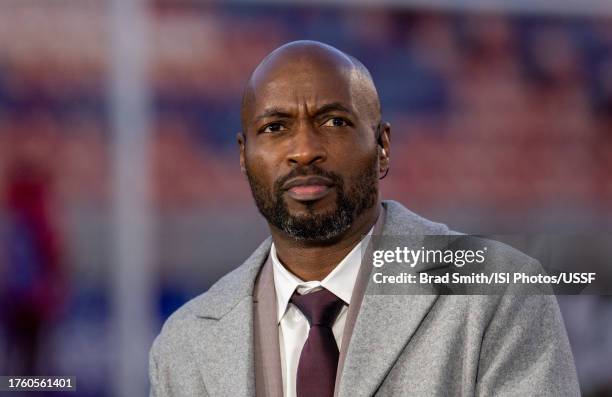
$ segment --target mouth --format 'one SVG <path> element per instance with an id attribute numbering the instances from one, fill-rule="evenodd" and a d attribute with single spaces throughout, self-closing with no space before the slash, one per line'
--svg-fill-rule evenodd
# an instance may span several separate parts
<path id="1" fill-rule="evenodd" d="M 324 197 L 333 189 L 333 182 L 327 178 L 316 176 L 312 176 L 310 177 L 302 177 L 292 178 L 283 185 L 283 188 L 292 199 L 302 202 L 318 200 Z"/>

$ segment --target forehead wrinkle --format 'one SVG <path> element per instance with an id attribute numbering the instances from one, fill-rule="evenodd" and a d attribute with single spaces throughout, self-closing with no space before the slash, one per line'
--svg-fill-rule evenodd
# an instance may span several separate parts
<path id="1" fill-rule="evenodd" d="M 270 85 L 278 84 L 278 80 L 284 78 L 286 83 L 287 76 L 293 77 L 302 75 L 306 81 L 312 80 L 317 73 L 337 73 L 346 79 L 346 84 L 350 98 L 350 107 L 357 113 L 365 113 L 372 123 L 380 123 L 380 104 L 377 92 L 369 72 L 359 60 L 332 47 L 322 43 L 301 41 L 285 44 L 272 52 L 257 66 L 245 88 L 242 104 L 241 117 L 244 131 L 248 124 L 247 116 L 254 102 L 256 86 L 263 82 Z M 315 92 L 315 107 L 320 97 L 319 93 Z"/>
<path id="2" fill-rule="evenodd" d="M 351 97 L 350 74 L 343 71 L 336 71 L 328 73 L 319 69 L 308 68 L 309 73 L 303 73 L 305 78 L 297 81 L 290 80 L 294 75 L 288 78 L 273 76 L 269 82 L 260 80 L 255 84 L 260 84 L 262 88 L 255 87 L 252 96 L 254 100 L 252 104 L 255 113 L 261 113 L 263 109 L 270 107 L 302 109 L 306 114 L 315 113 L 321 107 L 333 103 L 340 103 L 354 111 L 355 108 Z M 335 87 L 325 88 L 326 83 L 333 84 L 341 79 L 342 83 Z M 318 80 L 319 86 L 312 80 Z M 266 97 L 265 103 L 261 98 Z M 339 75 L 334 78 L 333 74 Z"/>

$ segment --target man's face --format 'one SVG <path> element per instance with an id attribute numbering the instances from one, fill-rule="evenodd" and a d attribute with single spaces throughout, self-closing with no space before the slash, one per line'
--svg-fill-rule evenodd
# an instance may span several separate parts
<path id="1" fill-rule="evenodd" d="M 253 91 L 243 118 L 245 126 L 245 140 L 241 142 L 241 161 L 246 172 L 257 207 L 269 223 L 296 240 L 319 242 L 331 241 L 339 237 L 351 227 L 355 218 L 374 205 L 378 198 L 378 151 L 373 127 L 375 122 L 357 96 L 364 94 L 351 85 L 350 70 L 330 67 L 326 65 L 294 63 L 267 71 L 253 79 Z"/>

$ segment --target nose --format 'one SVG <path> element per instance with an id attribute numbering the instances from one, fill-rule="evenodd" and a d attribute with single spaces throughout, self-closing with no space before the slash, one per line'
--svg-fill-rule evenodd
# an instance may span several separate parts
<path id="1" fill-rule="evenodd" d="M 327 158 L 327 154 L 324 142 L 322 142 L 322 136 L 308 123 L 304 123 L 295 133 L 291 142 L 290 150 L 287 156 L 287 161 L 290 166 L 302 165 L 305 166 L 315 163 L 324 162 Z"/>

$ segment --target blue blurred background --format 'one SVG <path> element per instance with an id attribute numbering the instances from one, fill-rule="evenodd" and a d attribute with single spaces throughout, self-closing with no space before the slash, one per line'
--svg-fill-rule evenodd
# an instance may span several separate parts
<path id="1" fill-rule="evenodd" d="M 612 229 L 612 10 L 584 7 L 504 7 L 502 1 L 481 9 L 450 1 L 421 5 L 417 2 L 362 2 L 357 6 L 338 0 L 318 3 L 167 1 L 25 1 L 1 1 L 0 7 L 0 374 L 76 375 L 79 396 L 133 396 L 147 394 L 146 353 L 165 318 L 184 302 L 204 291 L 223 274 L 240 264 L 267 234 L 266 225 L 256 211 L 245 179 L 240 174 L 235 136 L 239 129 L 240 93 L 253 68 L 270 51 L 289 40 L 308 39 L 324 41 L 360 59 L 371 70 L 381 97 L 384 118 L 392 123 L 392 169 L 382 184 L 384 197 L 399 200 L 414 211 L 462 231 L 474 233 L 609 233 Z M 559 297 L 585 396 L 612 396 L 612 300 L 606 296 Z"/>

